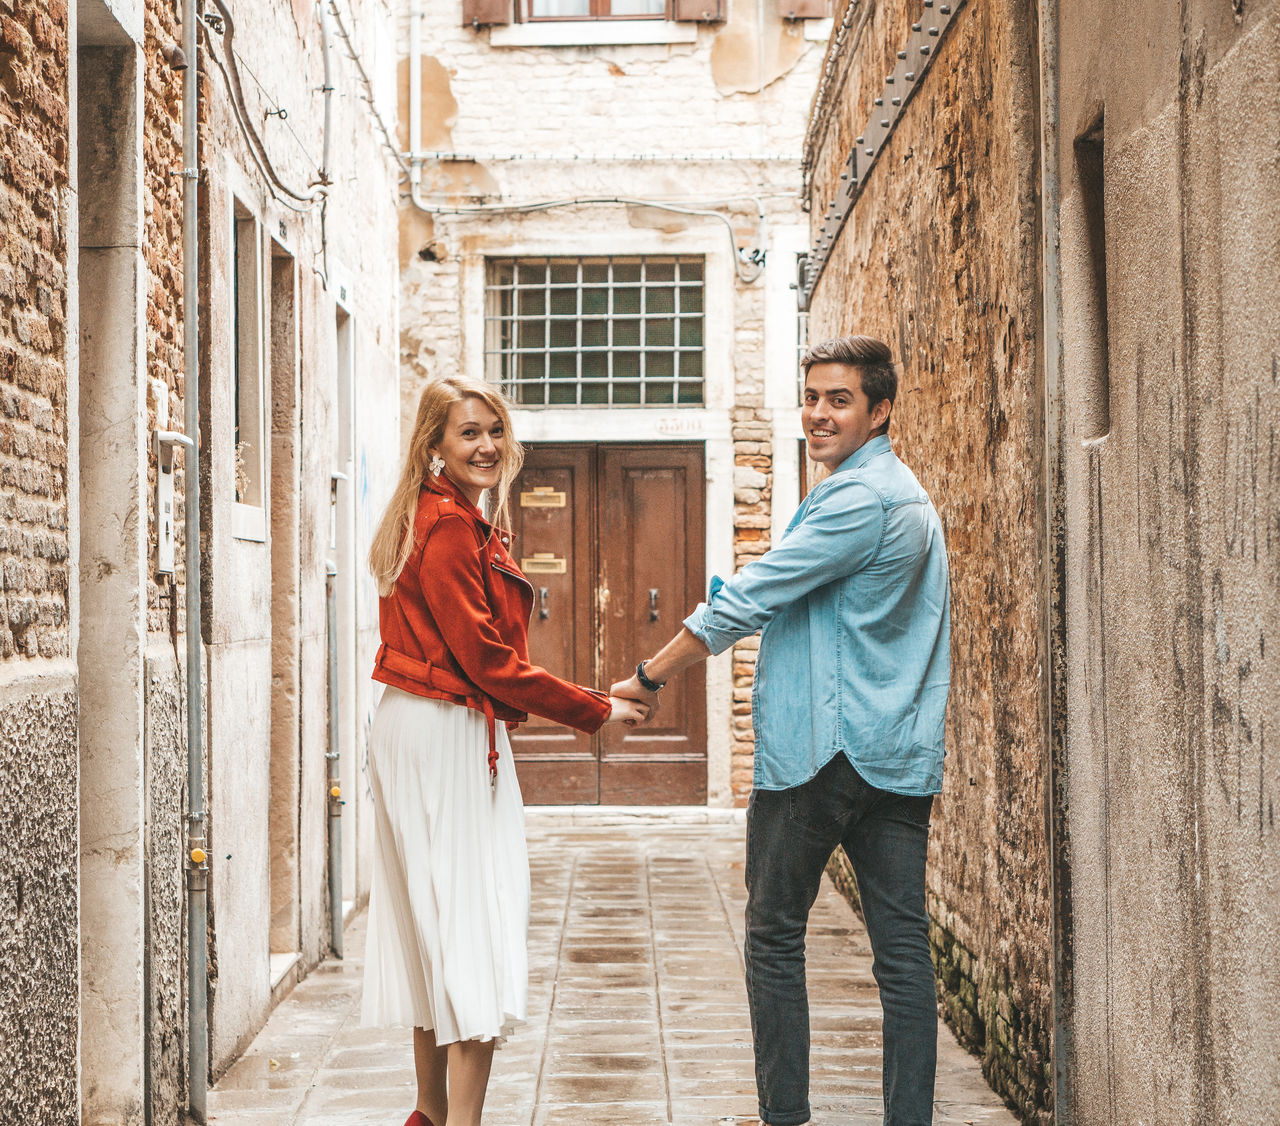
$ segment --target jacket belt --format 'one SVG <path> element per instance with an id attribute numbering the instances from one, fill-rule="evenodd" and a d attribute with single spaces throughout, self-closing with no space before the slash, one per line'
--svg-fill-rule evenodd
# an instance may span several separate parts
<path id="1" fill-rule="evenodd" d="M 426 661 L 422 661 L 392 649 L 384 641 L 379 648 L 374 666 L 398 673 L 435 690 L 460 698 L 467 707 L 482 712 L 486 721 L 488 736 L 488 762 L 491 787 L 496 787 L 498 754 L 496 746 L 496 724 L 492 699 L 469 682 L 445 669 Z"/>

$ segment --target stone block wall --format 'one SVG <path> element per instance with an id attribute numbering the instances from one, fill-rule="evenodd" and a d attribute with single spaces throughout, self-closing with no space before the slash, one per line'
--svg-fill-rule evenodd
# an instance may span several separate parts
<path id="1" fill-rule="evenodd" d="M 1039 385 L 1039 248 L 1034 5 L 1014 0 L 963 7 L 867 179 L 815 291 L 810 318 L 811 340 L 860 331 L 886 339 L 905 366 L 890 432 L 898 454 L 920 479 L 939 511 L 947 536 L 952 582 L 952 683 L 943 792 L 935 804 L 928 882 L 935 959 L 946 1015 L 966 1044 L 982 1056 L 987 1078 L 1027 1122 L 1050 1122 L 1051 931 L 1044 807 L 1046 656 L 1039 631 L 1043 545 L 1042 406 Z M 923 9 L 918 0 L 875 6 L 853 0 L 836 15 L 850 25 L 843 53 L 834 60 L 832 83 L 816 102 L 806 153 L 811 214 L 820 217 L 835 194 L 847 155 Z"/>

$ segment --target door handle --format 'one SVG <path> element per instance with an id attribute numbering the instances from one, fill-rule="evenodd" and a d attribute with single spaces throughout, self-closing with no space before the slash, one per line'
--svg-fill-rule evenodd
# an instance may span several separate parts
<path id="1" fill-rule="evenodd" d="M 539 620 L 545 620 L 549 618 L 549 610 L 548 606 L 549 590 L 546 586 L 538 588 Z"/>
<path id="2" fill-rule="evenodd" d="M 658 601 L 659 591 L 656 587 L 649 590 L 649 618 L 650 622 L 657 622 L 659 619 Z"/>

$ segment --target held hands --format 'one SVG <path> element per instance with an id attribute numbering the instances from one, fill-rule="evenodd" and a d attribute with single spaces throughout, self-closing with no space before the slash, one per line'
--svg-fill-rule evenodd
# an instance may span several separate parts
<path id="1" fill-rule="evenodd" d="M 630 727 L 636 726 L 644 723 L 651 716 L 651 708 L 643 702 L 611 694 L 610 699 L 612 711 L 605 723 L 622 723 Z"/>
<path id="2" fill-rule="evenodd" d="M 647 690 L 640 683 L 637 677 L 633 674 L 630 678 L 613 684 L 609 690 L 611 698 L 619 698 L 623 700 L 634 702 L 645 707 L 647 718 L 652 719 L 659 709 L 659 701 L 658 694 Z"/>

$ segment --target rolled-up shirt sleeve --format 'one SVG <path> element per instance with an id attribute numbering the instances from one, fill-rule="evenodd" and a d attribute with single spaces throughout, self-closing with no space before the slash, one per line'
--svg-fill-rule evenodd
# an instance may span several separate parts
<path id="1" fill-rule="evenodd" d="M 714 586 L 707 602 L 700 603 L 682 623 L 716 655 L 737 641 L 758 631 L 784 608 L 825 584 L 846 577 L 874 562 L 884 535 L 886 509 L 877 491 L 849 474 L 838 474 L 818 484 L 799 523 L 792 527 L 779 544 L 720 585 Z"/>

